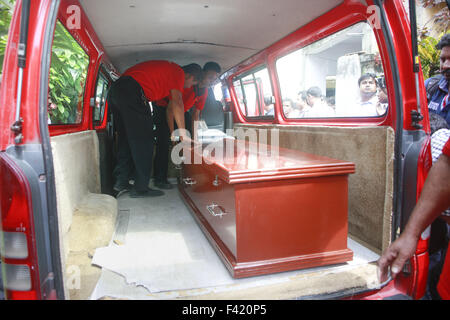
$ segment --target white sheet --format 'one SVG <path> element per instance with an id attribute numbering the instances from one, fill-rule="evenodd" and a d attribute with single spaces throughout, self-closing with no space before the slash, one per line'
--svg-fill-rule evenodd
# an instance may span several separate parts
<path id="1" fill-rule="evenodd" d="M 112 241 L 110 245 L 96 250 L 92 263 L 103 268 L 102 275 L 90 299 L 98 299 L 105 296 L 130 299 L 168 299 L 184 295 L 179 290 L 189 290 L 188 296 L 213 291 L 226 290 L 232 284 L 240 287 L 257 286 L 278 282 L 289 281 L 289 277 L 302 273 L 327 269 L 331 272 L 377 260 L 379 256 L 348 238 L 349 248 L 354 251 L 354 258 L 351 262 L 331 267 L 322 267 L 241 279 L 233 279 L 178 195 L 178 191 L 174 190 L 165 191 L 166 195 L 162 197 L 143 199 L 131 199 L 125 194 L 119 200 L 120 211 L 118 221 L 125 221 L 119 217 L 125 213 L 129 214 L 128 226 L 125 236 L 116 234 L 113 239 L 122 239 L 118 241 Z M 119 225 L 118 230 L 124 228 Z"/>

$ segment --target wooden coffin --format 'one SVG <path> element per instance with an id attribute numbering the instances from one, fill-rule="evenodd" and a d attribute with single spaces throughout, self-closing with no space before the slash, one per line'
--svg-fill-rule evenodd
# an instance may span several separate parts
<path id="1" fill-rule="evenodd" d="M 278 154 L 269 146 L 227 139 L 215 142 L 214 147 L 202 145 L 185 149 L 185 156 L 190 155 L 183 164 L 179 184 L 180 193 L 207 237 L 233 277 L 238 278 L 340 263 L 352 260 L 353 252 L 347 248 L 348 212 L 348 174 L 356 172 L 353 163 L 286 149 L 279 148 Z"/>

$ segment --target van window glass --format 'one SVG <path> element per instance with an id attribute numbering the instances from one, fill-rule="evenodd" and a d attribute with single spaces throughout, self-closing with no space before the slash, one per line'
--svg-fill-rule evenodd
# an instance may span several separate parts
<path id="1" fill-rule="evenodd" d="M 246 115 L 250 117 L 252 116 L 256 116 L 260 115 L 260 111 L 258 107 L 259 103 L 258 102 L 257 89 L 256 82 L 253 78 L 253 74 L 251 75 L 246 77 L 242 79 L 243 86 L 245 95 L 245 101 L 247 109 L 247 113 Z"/>
<path id="2" fill-rule="evenodd" d="M 217 101 L 222 101 L 223 103 L 223 95 L 222 88 L 222 84 L 223 83 L 219 82 L 213 88 L 214 95 Z"/>
<path id="3" fill-rule="evenodd" d="M 273 93 L 267 68 L 263 68 L 237 78 L 233 83 L 242 113 L 248 118 L 264 116 L 274 117 Z"/>
<path id="4" fill-rule="evenodd" d="M 278 59 L 276 65 L 283 103 L 283 113 L 286 118 L 380 117 L 384 115 L 388 107 L 387 94 L 384 78 L 384 72 L 378 47 L 373 31 L 368 23 L 361 22 Z"/>
<path id="5" fill-rule="evenodd" d="M 84 90 L 89 60 L 88 56 L 82 48 L 59 21 L 57 21 L 53 42 L 50 71 L 49 84 L 49 124 L 76 124 L 81 123 L 82 117 Z"/>
<path id="6" fill-rule="evenodd" d="M 101 122 L 103 119 L 106 100 L 106 97 L 109 86 L 109 82 L 105 76 L 100 72 L 98 78 L 96 89 L 95 98 L 94 112 L 93 117 L 94 122 Z"/>
<path id="7" fill-rule="evenodd" d="M 15 0 L 4 0 L 0 2 L 0 77 L 1 77 L 3 65 L 5 51 L 8 37 L 8 33 L 15 2 Z"/>
<path id="8" fill-rule="evenodd" d="M 238 102 L 240 108 L 242 113 L 245 115 L 247 115 L 247 111 L 246 106 L 244 102 L 244 98 L 242 88 L 240 79 L 236 81 L 234 81 L 233 84 Z"/>

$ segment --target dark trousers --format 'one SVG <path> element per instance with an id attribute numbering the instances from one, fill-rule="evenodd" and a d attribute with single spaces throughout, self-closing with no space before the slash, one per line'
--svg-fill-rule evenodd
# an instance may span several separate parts
<path id="1" fill-rule="evenodd" d="M 158 106 L 153 102 L 154 114 L 154 118 L 156 141 L 155 156 L 153 165 L 154 167 L 154 176 L 155 180 L 163 181 L 163 182 L 167 180 L 168 172 L 169 157 L 170 141 L 170 130 L 167 122 L 167 118 L 166 113 L 167 107 Z M 191 117 L 189 112 L 185 112 L 185 125 L 186 129 L 190 132 L 191 121 Z M 176 122 L 174 126 L 175 130 L 177 127 Z"/>
<path id="2" fill-rule="evenodd" d="M 153 162 L 154 170 L 154 176 L 155 180 L 163 181 L 163 182 L 167 180 L 169 158 L 170 138 L 170 128 L 169 130 L 166 114 L 167 107 L 162 107 L 157 105 L 153 102 L 154 119 L 155 129 L 156 143 L 154 163 Z"/>
<path id="3" fill-rule="evenodd" d="M 135 190 L 140 191 L 147 190 L 151 173 L 154 137 L 153 132 L 153 120 L 149 104 L 144 95 L 141 87 L 132 77 L 126 76 L 118 79 L 110 88 L 107 99 L 113 115 L 118 137 L 117 163 L 114 172 L 116 183 L 122 183 L 126 184 L 135 169 L 135 182 L 134 186 Z"/>
<path id="4" fill-rule="evenodd" d="M 449 238 L 447 232 L 447 223 L 440 219 L 435 219 L 431 225 L 431 233 L 429 241 L 429 246 L 428 250 L 429 256 L 429 265 L 427 285 L 427 291 L 425 297 L 432 300 L 441 300 L 436 288 L 440 278 L 446 255 L 448 254 Z"/>

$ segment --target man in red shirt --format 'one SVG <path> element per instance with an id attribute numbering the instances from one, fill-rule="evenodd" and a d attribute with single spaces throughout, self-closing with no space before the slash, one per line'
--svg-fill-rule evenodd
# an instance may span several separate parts
<path id="1" fill-rule="evenodd" d="M 151 171 L 153 152 L 153 121 L 149 101 L 155 101 L 165 97 L 169 99 L 168 108 L 173 114 L 179 128 L 184 128 L 184 107 L 182 99 L 182 93 L 184 89 L 197 83 L 201 78 L 202 71 L 200 65 L 188 65 L 182 68 L 176 64 L 168 61 L 156 60 L 140 63 L 128 69 L 109 89 L 107 100 L 113 114 L 118 136 L 117 164 L 114 170 L 114 175 L 116 179 L 114 190 L 118 192 L 122 192 L 131 188 L 130 197 L 137 197 L 158 196 L 164 193 L 159 190 L 153 190 L 148 187 Z M 134 166 L 136 176 L 133 188 L 129 186 L 128 179 Z M 184 134 L 181 138 L 185 138 Z"/>
<path id="2" fill-rule="evenodd" d="M 378 261 L 378 265 L 380 270 L 380 281 L 383 282 L 387 279 L 388 268 L 390 267 L 393 278 L 401 271 L 406 261 L 412 257 L 416 250 L 418 240 L 425 228 L 431 224 L 434 219 L 441 215 L 442 212 L 450 206 L 450 139 L 448 139 L 439 158 L 431 168 L 418 201 L 411 215 L 405 228 L 399 238 L 391 244 Z M 450 300 L 450 254 L 448 249 L 439 282 L 437 286 L 437 290 L 442 299 Z"/>
<path id="3" fill-rule="evenodd" d="M 156 136 L 156 152 L 154 162 L 155 182 L 155 186 L 161 189 L 171 189 L 174 187 L 167 181 L 168 165 L 169 161 L 168 157 L 169 151 L 169 135 L 173 130 L 174 115 L 172 110 L 164 108 L 167 103 L 167 99 L 163 99 L 153 103 L 155 114 Z M 185 125 L 187 130 L 192 133 L 192 129 L 195 122 L 199 120 L 200 113 L 203 109 L 208 95 L 208 89 L 216 80 L 221 71 L 221 67 L 216 62 L 207 62 L 203 68 L 203 76 L 199 84 L 189 88 L 185 88 L 183 92 L 183 99 L 185 115 Z M 192 118 L 189 111 L 193 110 Z M 167 123 L 165 120 L 167 117 Z"/>
<path id="4" fill-rule="evenodd" d="M 208 96 L 208 89 L 217 79 L 221 72 L 221 68 L 219 64 L 215 62 L 207 62 L 203 68 L 203 77 L 199 84 L 195 85 L 190 88 L 185 89 L 186 101 L 187 106 L 191 106 L 185 111 L 188 111 L 185 118 L 186 122 L 186 128 L 190 131 L 192 136 L 196 132 L 196 128 L 194 128 L 196 121 L 199 121 L 201 111 L 203 110 Z M 191 107 L 195 106 L 195 108 Z"/>

